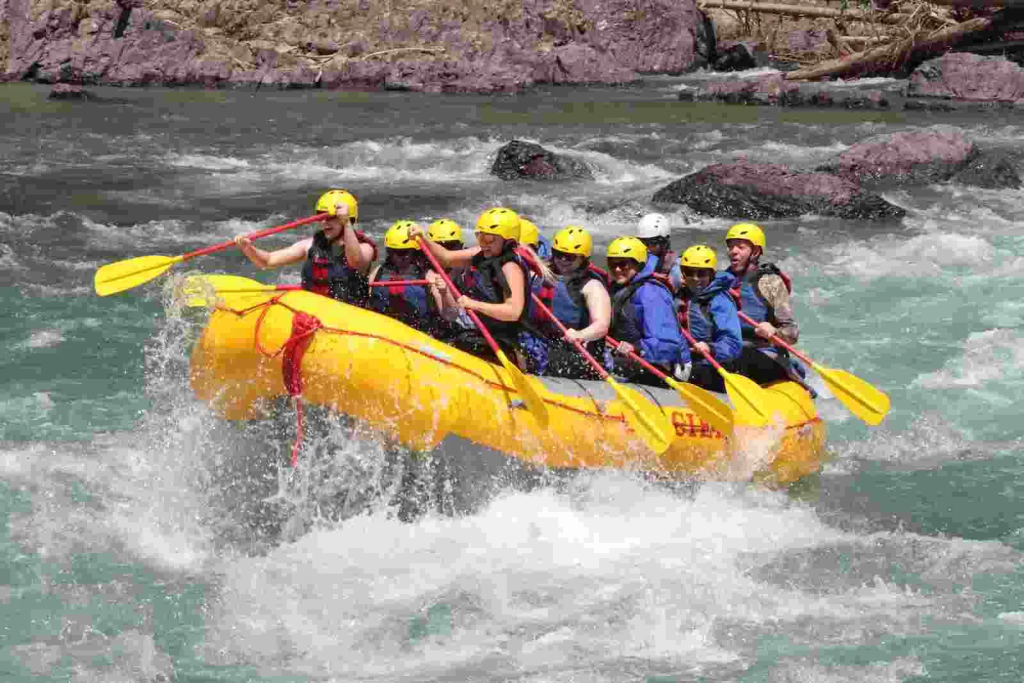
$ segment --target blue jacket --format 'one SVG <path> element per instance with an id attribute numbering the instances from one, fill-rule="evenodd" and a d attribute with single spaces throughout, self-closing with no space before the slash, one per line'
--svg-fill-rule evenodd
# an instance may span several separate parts
<path id="1" fill-rule="evenodd" d="M 709 344 L 715 359 L 722 364 L 740 358 L 742 346 L 742 338 L 736 304 L 727 292 L 736 286 L 738 280 L 730 273 L 724 271 L 718 273 L 705 289 L 696 294 L 691 294 L 688 289 L 683 289 L 683 297 L 689 300 L 688 321 L 689 330 L 695 339 Z"/>
<path id="2" fill-rule="evenodd" d="M 539 236 L 539 243 L 536 252 L 539 258 L 545 261 L 549 261 L 552 257 L 552 249 L 551 242 L 543 236 Z"/>
<path id="3" fill-rule="evenodd" d="M 649 260 L 643 270 L 628 284 L 623 287 L 613 286 L 612 295 L 613 310 L 611 335 L 618 340 L 633 344 L 643 358 L 649 362 L 670 367 L 676 363 L 684 365 L 690 361 L 689 349 L 681 334 L 672 297 L 668 287 L 650 279 L 654 272 L 654 262 Z M 642 284 L 635 286 L 642 279 Z"/>

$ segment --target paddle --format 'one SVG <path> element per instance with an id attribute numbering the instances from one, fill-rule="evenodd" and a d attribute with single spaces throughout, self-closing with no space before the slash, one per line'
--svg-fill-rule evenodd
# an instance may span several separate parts
<path id="1" fill-rule="evenodd" d="M 268 285 L 243 277 L 227 275 L 204 275 L 191 277 L 186 281 L 183 293 L 188 297 L 187 306 L 204 308 L 209 305 L 205 297 L 212 290 L 213 294 L 218 297 L 226 295 L 267 293 L 277 291 L 294 291 L 304 289 L 300 284 L 288 284 Z M 429 285 L 430 281 L 424 279 L 416 280 L 386 281 L 369 283 L 370 287 L 410 286 L 423 285 Z"/>
<path id="2" fill-rule="evenodd" d="M 827 384 L 835 397 L 845 405 L 855 416 L 872 426 L 877 425 L 883 420 L 890 408 L 890 400 L 888 396 L 869 383 L 858 377 L 842 370 L 832 369 L 819 365 L 804 354 L 783 340 L 777 334 L 772 336 L 771 340 L 811 366 Z M 739 316 L 746 322 L 756 327 L 758 323 L 740 311 Z"/>
<path id="3" fill-rule="evenodd" d="M 628 356 L 668 384 L 671 388 L 675 389 L 697 415 L 720 433 L 727 435 L 732 433 L 734 426 L 734 415 L 731 408 L 709 391 L 692 384 L 679 382 L 667 375 L 635 353 L 630 353 Z M 617 348 L 620 343 L 611 337 L 606 335 L 605 340 Z"/>
<path id="4" fill-rule="evenodd" d="M 773 412 L 770 407 L 770 400 L 765 390 L 749 378 L 726 371 L 713 357 L 710 353 L 702 351 L 702 355 L 707 359 L 723 378 L 727 393 L 732 401 L 736 411 L 737 418 L 741 423 L 759 427 L 771 423 Z M 693 336 L 683 327 L 681 331 L 693 347 L 697 342 Z"/>
<path id="5" fill-rule="evenodd" d="M 651 450 L 658 454 L 663 453 L 671 444 L 674 433 L 674 428 L 662 411 L 648 401 L 639 393 L 616 382 L 602 366 L 596 361 L 579 340 L 567 338 L 590 365 L 616 392 L 620 399 L 631 409 L 625 412 L 626 419 Z M 564 336 L 567 331 L 565 327 L 536 294 L 531 294 L 533 302 L 558 329 Z"/>
<path id="6" fill-rule="evenodd" d="M 182 255 L 171 257 L 152 255 L 139 257 L 104 265 L 97 270 L 94 279 L 95 290 L 99 297 L 121 292 L 142 284 L 161 275 L 174 265 L 196 257 L 210 254 L 233 247 L 236 243 L 232 240 Z M 256 239 L 329 218 L 329 214 L 322 213 L 279 226 L 251 233 L 245 236 L 251 239 Z"/>
<path id="7" fill-rule="evenodd" d="M 547 426 L 549 422 L 549 415 L 544 401 L 517 366 L 511 363 L 487 329 L 475 311 L 467 309 L 466 311 L 513 381 L 527 408 L 533 415 L 537 422 L 543 426 Z M 448 275 L 438 262 L 423 239 L 418 238 L 419 246 L 452 293 L 457 299 L 460 294 Z"/>

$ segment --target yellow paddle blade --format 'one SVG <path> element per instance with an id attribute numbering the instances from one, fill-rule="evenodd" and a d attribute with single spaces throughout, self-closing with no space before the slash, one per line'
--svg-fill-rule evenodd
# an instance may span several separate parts
<path id="1" fill-rule="evenodd" d="M 250 302 L 254 297 L 258 298 L 261 293 L 277 291 L 274 286 L 261 283 L 244 277 L 231 275 L 201 275 L 186 278 L 180 290 L 181 294 L 186 297 L 186 306 L 204 308 L 217 304 L 218 300 L 233 308 L 242 302 Z"/>
<path id="2" fill-rule="evenodd" d="M 731 408 L 723 401 L 710 392 L 693 384 L 678 382 L 666 376 L 665 380 L 668 385 L 676 390 L 696 414 L 715 429 L 724 435 L 729 435 L 733 432 L 735 417 Z"/>
<path id="3" fill-rule="evenodd" d="M 534 387 L 530 384 L 526 377 L 507 357 L 501 349 L 495 349 L 499 360 L 512 379 L 528 410 L 532 413 L 538 424 L 546 427 L 549 423 L 549 415 L 545 403 Z"/>
<path id="4" fill-rule="evenodd" d="M 181 257 L 170 257 L 154 255 L 149 255 L 117 262 L 100 267 L 96 272 L 94 279 L 94 285 L 97 295 L 104 296 L 124 291 L 144 283 L 161 275 L 173 265 L 181 260 Z"/>
<path id="5" fill-rule="evenodd" d="M 890 408 L 890 400 L 888 396 L 869 383 L 854 375 L 842 370 L 829 369 L 812 362 L 812 368 L 820 375 L 834 395 L 840 401 L 855 415 L 866 423 L 873 426 L 879 424 L 887 414 Z"/>
<path id="6" fill-rule="evenodd" d="M 651 450 L 657 454 L 663 453 L 671 444 L 674 437 L 674 428 L 663 412 L 635 390 L 622 386 L 610 377 L 606 377 L 606 381 L 614 388 L 619 397 L 628 408 L 624 413 L 627 421 L 634 430 Z"/>
<path id="7" fill-rule="evenodd" d="M 770 398 L 765 390 L 752 380 L 744 376 L 728 372 L 723 369 L 719 369 L 719 373 L 724 379 L 727 392 L 735 408 L 736 420 L 742 424 L 759 427 L 768 425 L 772 420 L 773 412 L 770 406 Z"/>

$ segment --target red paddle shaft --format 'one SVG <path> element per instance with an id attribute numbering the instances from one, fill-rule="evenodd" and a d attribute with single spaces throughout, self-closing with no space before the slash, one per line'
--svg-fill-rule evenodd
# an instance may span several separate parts
<path id="1" fill-rule="evenodd" d="M 245 236 L 249 239 L 253 240 L 299 227 L 306 224 L 324 220 L 331 216 L 326 213 L 323 213 L 297 220 L 287 224 L 250 233 Z M 181 256 L 180 260 L 185 261 L 200 256 L 211 254 L 235 246 L 235 242 L 232 240 L 220 244 L 204 248 Z"/>

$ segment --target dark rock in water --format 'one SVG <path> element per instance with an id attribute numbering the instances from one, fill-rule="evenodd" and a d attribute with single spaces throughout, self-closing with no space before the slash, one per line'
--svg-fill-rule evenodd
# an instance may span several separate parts
<path id="1" fill-rule="evenodd" d="M 1020 176 L 1017 169 L 1018 165 L 1018 159 L 1008 152 L 996 150 L 989 150 L 980 153 L 969 162 L 967 166 L 951 177 L 949 182 L 988 189 L 1020 189 L 1022 185 Z"/>
<path id="2" fill-rule="evenodd" d="M 87 101 L 99 99 L 95 95 L 85 90 L 81 86 L 62 83 L 58 83 L 53 85 L 48 96 L 49 99 L 72 101 Z"/>
<path id="3" fill-rule="evenodd" d="M 850 88 L 837 89 L 813 83 L 800 83 L 786 80 L 782 74 L 770 74 L 762 76 L 712 81 L 697 88 L 680 91 L 679 99 L 686 101 L 714 101 L 735 104 L 748 104 L 764 106 L 788 106 L 843 107 L 853 109 L 875 110 L 888 109 L 890 105 L 889 97 L 882 91 L 876 89 L 866 90 Z"/>
<path id="4" fill-rule="evenodd" d="M 1002 57 L 986 57 L 968 53 L 951 53 L 923 63 L 912 73 L 906 91 L 907 97 L 935 97 L 955 99 L 1009 101 L 1024 99 L 1024 69 Z"/>
<path id="5" fill-rule="evenodd" d="M 871 137 L 856 144 L 820 166 L 815 170 L 833 173 L 848 179 L 857 181 L 872 180 L 894 180 L 901 183 L 928 183 L 945 181 L 963 168 L 977 153 L 977 146 L 965 136 L 962 130 L 953 126 L 937 125 L 925 129 Z"/>
<path id="6" fill-rule="evenodd" d="M 556 154 L 534 143 L 513 140 L 500 148 L 491 169 L 491 173 L 504 180 L 512 180 L 526 178 L 550 180 L 575 179 L 593 179 L 593 173 L 585 163 L 562 155 Z"/>
<path id="7" fill-rule="evenodd" d="M 721 217 L 742 217 L 757 220 L 792 217 L 808 214 L 816 214 L 855 219 L 901 219 L 905 214 L 905 210 L 889 203 L 878 195 L 866 192 L 857 183 L 826 173 L 794 170 L 782 165 L 739 161 L 713 165 L 673 182 L 655 193 L 652 201 L 684 204 L 706 215 Z"/>
<path id="8" fill-rule="evenodd" d="M 759 45 L 753 42 L 731 41 L 723 41 L 717 45 L 716 50 L 717 57 L 713 65 L 714 70 L 724 72 L 739 71 L 757 68 L 766 65 L 768 61 L 767 53 L 764 49 L 758 50 Z"/>

